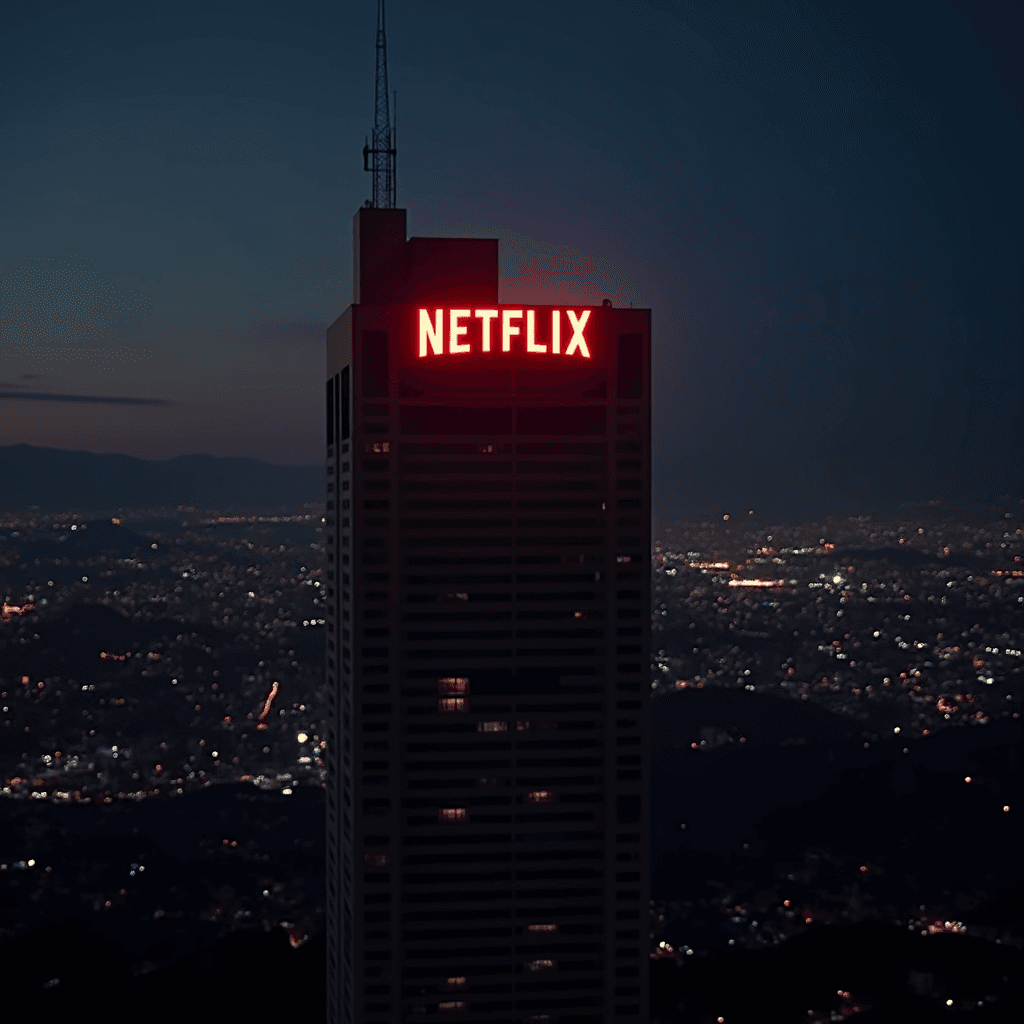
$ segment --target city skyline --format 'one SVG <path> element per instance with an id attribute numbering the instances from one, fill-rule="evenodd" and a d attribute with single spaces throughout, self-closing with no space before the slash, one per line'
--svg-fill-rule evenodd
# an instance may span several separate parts
<path id="1" fill-rule="evenodd" d="M 979 499 L 1023 490 L 1013 444 L 1020 431 L 1021 203 L 1014 186 L 1022 168 L 1020 74 L 1009 61 L 1020 5 L 950 3 L 810 8 L 782 3 L 765 24 L 752 6 L 733 7 L 728 18 L 680 6 L 607 4 L 596 19 L 575 5 L 520 5 L 515 14 L 441 1 L 391 4 L 391 85 L 398 90 L 399 195 L 415 235 L 497 237 L 502 255 L 503 303 L 580 301 L 656 307 L 653 504 L 659 513 L 724 509 L 857 512 L 884 501 Z M 7 148 L 0 254 L 0 441 L 164 459 L 196 451 L 305 466 L 319 431 L 318 365 L 322 331 L 349 291 L 348 215 L 371 191 L 357 150 L 371 125 L 373 4 L 250 6 L 241 30 L 228 7 L 148 7 L 114 29 L 118 8 L 60 7 L 45 21 L 26 7 L 11 23 L 2 44 Z"/>
<path id="2" fill-rule="evenodd" d="M 9 971 L 8 1001 L 62 1019 L 100 993 L 108 1014 L 171 1022 L 282 1019 L 368 1024 L 455 1017 L 465 1024 L 817 1024 L 842 1020 L 1021 1020 L 1021 607 L 1024 603 L 1024 389 L 1023 4 L 992 0 L 779 0 L 775 2 L 390 0 L 367 0 L 228 3 L 60 0 L 6 11 L 0 42 L 0 194 L 0 562 L 0 958 Z"/>

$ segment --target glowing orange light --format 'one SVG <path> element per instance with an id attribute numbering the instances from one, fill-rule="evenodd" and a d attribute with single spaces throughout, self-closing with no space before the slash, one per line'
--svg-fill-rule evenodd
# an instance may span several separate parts
<path id="1" fill-rule="evenodd" d="M 438 680 L 438 694 L 464 694 L 468 693 L 469 682 L 468 677 L 446 677 Z"/>
<path id="2" fill-rule="evenodd" d="M 526 966 L 529 971 L 534 972 L 553 969 L 555 966 L 555 961 L 548 959 L 539 959 L 533 961 L 527 962 Z"/>
<path id="3" fill-rule="evenodd" d="M 266 728 L 264 724 L 266 718 L 269 713 L 273 699 L 274 699 L 279 691 L 279 682 L 273 682 L 271 690 L 267 697 L 262 710 L 258 718 L 261 725 L 258 725 L 257 728 Z"/>
<path id="4" fill-rule="evenodd" d="M 508 730 L 508 723 L 505 721 L 482 721 L 477 723 L 477 732 L 504 732 Z"/>
<path id="5" fill-rule="evenodd" d="M 456 713 L 468 711 L 468 705 L 465 698 L 457 697 L 459 698 L 440 698 L 438 701 L 438 709 L 439 713 Z"/>
<path id="6" fill-rule="evenodd" d="M 455 822 L 468 820 L 468 810 L 465 808 L 442 808 L 438 810 L 438 820 L 441 822 Z"/>

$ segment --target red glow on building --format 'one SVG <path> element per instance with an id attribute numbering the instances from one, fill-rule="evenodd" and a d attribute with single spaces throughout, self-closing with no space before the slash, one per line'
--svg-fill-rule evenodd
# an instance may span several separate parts
<path id="1" fill-rule="evenodd" d="M 444 355 L 446 348 L 449 355 L 498 351 L 509 354 L 514 348 L 528 353 L 573 356 L 591 359 L 591 354 L 584 332 L 593 310 L 552 309 L 540 320 L 549 327 L 542 340 L 538 340 L 538 309 L 506 308 L 487 309 L 453 308 L 418 309 L 418 358 Z M 561 348 L 563 314 L 572 332 L 564 353 Z M 492 321 L 501 320 L 492 332 Z M 521 323 L 525 318 L 525 336 Z M 492 337 L 496 345 L 492 350 Z"/>

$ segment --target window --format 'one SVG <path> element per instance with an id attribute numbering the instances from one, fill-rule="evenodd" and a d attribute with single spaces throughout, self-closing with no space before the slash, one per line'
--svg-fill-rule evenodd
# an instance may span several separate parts
<path id="1" fill-rule="evenodd" d="M 527 970 L 533 972 L 537 972 L 555 969 L 557 968 L 557 962 L 550 959 L 537 959 L 526 963 Z"/>
<path id="2" fill-rule="evenodd" d="M 628 334 L 620 336 L 618 343 L 617 390 L 619 398 L 640 398 L 642 394 L 643 372 L 643 336 L 639 334 Z"/>
<path id="3" fill-rule="evenodd" d="M 333 378 L 327 382 L 326 389 L 326 408 L 327 430 L 327 444 L 332 445 L 335 440 L 334 396 L 335 386 Z"/>
<path id="4" fill-rule="evenodd" d="M 365 445 L 365 452 L 370 453 L 390 453 L 390 442 L 386 441 L 368 441 Z"/>
<path id="5" fill-rule="evenodd" d="M 467 1006 L 466 1002 L 462 1001 L 446 1001 L 438 1004 L 438 1008 L 440 1012 L 465 1011 Z"/>
<path id="6" fill-rule="evenodd" d="M 465 988 L 467 984 L 467 980 L 465 976 L 453 976 L 446 979 L 446 987 L 449 989 L 460 989 Z"/>
<path id="7" fill-rule="evenodd" d="M 619 795 L 616 800 L 616 809 L 617 823 L 621 825 L 639 822 L 641 817 L 641 799 L 639 795 Z"/>
<path id="8" fill-rule="evenodd" d="M 463 408 L 424 406 L 400 406 L 400 425 L 402 435 L 507 435 L 512 433 L 512 408 Z"/>
<path id="9" fill-rule="evenodd" d="M 603 406 L 555 406 L 553 407 L 520 407 L 517 412 L 517 434 L 522 435 L 595 435 L 605 433 L 605 410 Z"/>
<path id="10" fill-rule="evenodd" d="M 527 802 L 532 804 L 557 803 L 557 796 L 555 792 L 551 790 L 537 790 L 527 793 Z"/>
<path id="11" fill-rule="evenodd" d="M 528 925 L 528 931 L 532 933 L 554 933 L 558 932 L 558 925 L 554 923 L 540 923 L 538 924 L 532 924 Z"/>
<path id="12" fill-rule="evenodd" d="M 338 375 L 335 376 L 335 412 L 337 416 L 340 412 L 340 432 L 342 441 L 350 438 L 350 369 L 347 365 L 340 372 L 340 383 Z M 338 393 L 340 389 L 340 397 Z"/>
<path id="13" fill-rule="evenodd" d="M 440 808 L 438 811 L 438 822 L 457 822 L 468 821 L 468 812 L 467 808 Z"/>
<path id="14" fill-rule="evenodd" d="M 364 853 L 364 866 L 378 867 L 387 866 L 389 863 L 389 857 L 387 853 L 373 852 Z"/>
<path id="15" fill-rule="evenodd" d="M 438 713 L 460 713 L 468 711 L 468 701 L 464 698 L 438 698 Z"/>
<path id="16" fill-rule="evenodd" d="M 388 337 L 386 333 L 375 331 L 362 331 L 363 395 L 367 397 L 387 397 L 389 388 L 388 347 Z"/>
<path id="17" fill-rule="evenodd" d="M 438 680 L 438 694 L 458 694 L 463 695 L 469 693 L 469 681 L 467 677 L 446 677 Z"/>
<path id="18" fill-rule="evenodd" d="M 504 721 L 481 721 L 477 723 L 477 732 L 506 732 L 508 729 L 508 722 Z"/>

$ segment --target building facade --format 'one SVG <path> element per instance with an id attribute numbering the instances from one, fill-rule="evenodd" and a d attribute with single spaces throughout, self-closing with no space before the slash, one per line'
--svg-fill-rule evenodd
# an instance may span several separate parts
<path id="1" fill-rule="evenodd" d="M 647 1020 L 648 889 L 650 534 L 650 311 L 596 306 L 500 305 L 497 240 L 406 238 L 405 210 L 364 208 L 355 215 L 354 302 L 327 331 L 328 1002 L 330 1024 L 433 1020 L 626 1024 Z"/>

